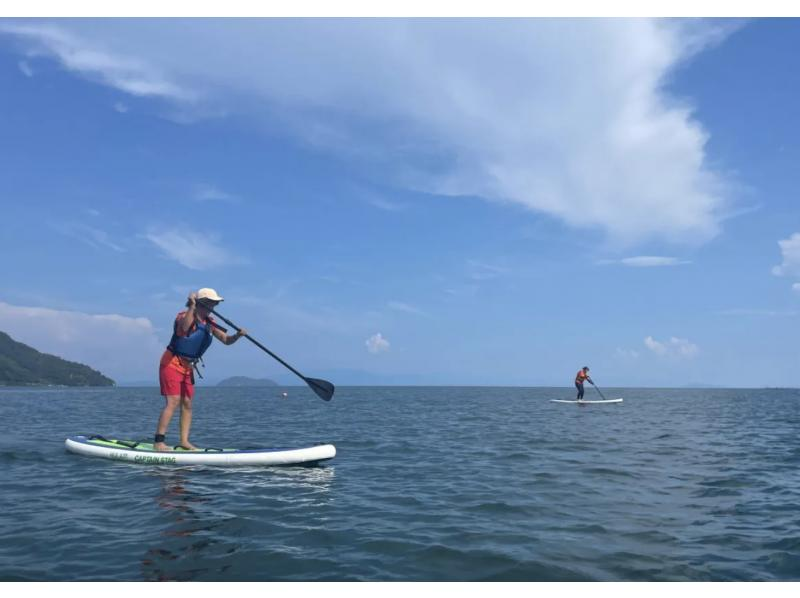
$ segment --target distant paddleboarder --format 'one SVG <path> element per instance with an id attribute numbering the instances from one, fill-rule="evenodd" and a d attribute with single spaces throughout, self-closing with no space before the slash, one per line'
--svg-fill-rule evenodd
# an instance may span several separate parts
<path id="1" fill-rule="evenodd" d="M 588 366 L 584 366 L 582 369 L 577 372 L 575 380 L 575 385 L 577 389 L 577 400 L 582 402 L 584 394 L 584 381 L 588 381 L 590 384 L 595 385 L 589 375 L 590 368 Z"/>
<path id="2" fill-rule="evenodd" d="M 172 338 L 160 361 L 159 376 L 161 393 L 165 398 L 166 404 L 162 411 L 158 422 L 154 440 L 154 449 L 161 451 L 172 450 L 165 444 L 165 436 L 171 419 L 176 408 L 180 405 L 180 436 L 179 447 L 192 450 L 197 448 L 189 442 L 192 413 L 192 401 L 194 393 L 194 371 L 196 364 L 211 344 L 214 337 L 226 345 L 231 345 L 248 333 L 242 328 L 234 335 L 227 335 L 225 330 L 216 324 L 210 313 L 223 299 L 213 288 L 204 288 L 190 294 L 186 304 L 186 310 L 178 313 L 174 322 Z"/>

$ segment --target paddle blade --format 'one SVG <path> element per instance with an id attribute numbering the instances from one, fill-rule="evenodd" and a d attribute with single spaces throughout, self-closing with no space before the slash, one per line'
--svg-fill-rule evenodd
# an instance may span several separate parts
<path id="1" fill-rule="evenodd" d="M 304 378 L 309 387 L 321 398 L 326 401 L 330 401 L 333 396 L 336 387 L 331 383 L 325 380 L 310 378 Z"/>

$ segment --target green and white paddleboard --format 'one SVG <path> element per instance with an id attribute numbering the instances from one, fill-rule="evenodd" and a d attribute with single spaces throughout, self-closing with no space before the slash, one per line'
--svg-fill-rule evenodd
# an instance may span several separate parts
<path id="1" fill-rule="evenodd" d="M 195 450 L 176 449 L 168 452 L 156 451 L 151 443 L 127 440 L 109 439 L 99 436 L 74 436 L 66 439 L 65 448 L 72 453 L 134 463 L 157 465 L 265 466 L 314 465 L 333 458 L 336 454 L 336 448 L 330 444 L 324 444 L 301 448 L 248 448 L 244 449 L 224 448 L 207 448 Z"/>

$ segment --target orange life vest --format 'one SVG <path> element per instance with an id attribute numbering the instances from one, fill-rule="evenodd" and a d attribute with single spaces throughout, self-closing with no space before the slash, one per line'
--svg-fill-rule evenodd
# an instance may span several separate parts
<path id="1" fill-rule="evenodd" d="M 585 373 L 581 368 L 576 375 L 575 383 L 581 384 L 590 376 L 586 373 Z"/>

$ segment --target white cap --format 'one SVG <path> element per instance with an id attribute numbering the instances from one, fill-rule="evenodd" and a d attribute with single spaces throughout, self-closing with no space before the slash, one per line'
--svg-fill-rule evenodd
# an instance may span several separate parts
<path id="1" fill-rule="evenodd" d="M 225 300 L 220 296 L 218 295 L 216 291 L 212 288 L 201 288 L 197 293 L 197 300 L 208 300 L 218 302 Z"/>

